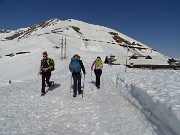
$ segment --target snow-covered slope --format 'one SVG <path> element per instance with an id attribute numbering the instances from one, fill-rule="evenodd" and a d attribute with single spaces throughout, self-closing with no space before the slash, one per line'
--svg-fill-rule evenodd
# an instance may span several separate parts
<path id="1" fill-rule="evenodd" d="M 180 79 L 180 72 L 175 70 L 129 70 L 126 74 L 124 71 L 120 71 L 118 75 L 116 80 L 114 81 L 122 94 L 133 104 L 138 108 L 140 108 L 143 113 L 154 123 L 159 126 L 162 131 L 166 134 L 174 135 L 179 135 L 180 133 L 179 125 L 180 123 L 180 85 L 179 83 Z M 169 130 L 172 133 L 168 133 Z M 135 99 L 137 100 L 132 100 Z"/>
<path id="2" fill-rule="evenodd" d="M 90 24 L 72 19 L 63 21 L 56 19 L 52 19 L 43 23 L 26 28 L 22 28 L 18 30 L 14 31 L 7 31 L 9 32 L 2 31 L 0 34 L 0 48 L 1 64 L 4 65 L 0 67 L 0 71 L 3 73 L 2 79 L 6 80 L 10 79 L 15 80 L 22 78 L 29 78 L 31 73 L 34 78 L 37 71 L 37 68 L 39 64 L 39 60 L 41 59 L 41 53 L 46 50 L 49 54 L 49 56 L 53 57 L 57 61 L 61 56 L 61 49 L 62 39 L 66 39 L 67 53 L 67 57 L 71 57 L 75 53 L 78 51 L 81 54 L 87 54 L 85 53 L 94 54 L 99 55 L 103 58 L 112 54 L 119 58 L 118 59 L 120 64 L 125 64 L 125 58 L 127 54 L 127 46 L 129 49 L 128 55 L 130 56 L 136 54 L 136 55 L 145 56 L 149 55 L 155 59 L 149 60 L 144 59 L 139 61 L 142 63 L 146 63 L 148 62 L 158 64 L 167 64 L 167 58 L 158 52 L 144 44 L 133 39 L 123 34 L 112 29 L 101 26 L 95 25 Z M 11 70 L 14 68 L 22 71 Z M 28 61 L 32 61 L 32 65 L 31 63 L 30 66 Z M 24 55 L 20 53 L 25 52 Z M 23 67 L 22 69 L 19 67 Z M 8 73 L 11 72 L 11 74 Z M 26 75 L 23 74 L 26 73 Z"/>
<path id="3" fill-rule="evenodd" d="M 120 134 L 129 135 L 138 135 L 142 134 L 149 135 L 157 135 L 154 130 L 152 125 L 147 120 L 142 113 L 122 96 L 117 93 L 119 93 L 112 81 L 112 80 L 118 72 L 118 69 L 111 77 L 107 78 L 110 74 L 109 70 L 112 70 L 113 68 L 106 65 L 104 66 L 105 70 L 102 76 L 101 89 L 97 90 L 94 84 L 95 78 L 94 73 L 91 77 L 91 72 L 89 69 L 88 63 L 84 62 L 86 69 L 87 73 L 85 81 L 84 97 L 79 96 L 74 99 L 72 95 L 71 82 L 71 75 L 67 67 L 68 67 L 69 60 L 64 60 L 66 61 L 61 68 L 61 72 L 55 74 L 53 73 L 51 80 L 55 80 L 55 86 L 54 90 L 50 91 L 43 97 L 40 96 L 41 82 L 40 76 L 30 81 L 26 81 L 18 83 L 12 82 L 11 86 L 1 88 L 1 92 L 0 105 L 1 109 L 0 114 L 0 130 L 3 135 L 13 134 L 17 135 L 21 134 L 25 134 L 29 135 L 31 134 L 42 135 L 55 135 L 64 134 L 77 135 L 81 134 L 86 135 L 93 134 L 104 135 L 102 134 L 116 135 Z M 82 78 L 83 83 L 84 82 L 84 78 Z"/>
<path id="4" fill-rule="evenodd" d="M 12 52 L 6 51 L 3 46 L 7 46 L 7 44 L 14 44 L 16 45 L 23 44 L 23 49 L 26 49 L 26 44 L 24 43 L 28 43 L 27 40 L 36 39 L 36 44 L 38 45 L 40 41 L 42 47 L 44 43 L 37 37 L 42 37 L 50 39 L 50 38 L 57 39 L 57 41 L 55 41 L 49 40 L 53 43 L 59 45 L 61 42 L 62 36 L 66 37 L 68 45 L 85 51 L 97 51 L 106 53 L 106 55 L 108 55 L 112 53 L 117 56 L 126 56 L 127 48 L 129 48 L 129 56 L 136 54 L 136 55 L 143 56 L 151 55 L 152 56 L 161 56 L 163 55 L 153 49 L 144 44 L 133 39 L 121 33 L 109 28 L 97 25 L 94 25 L 79 21 L 71 19 L 69 20 L 61 21 L 57 19 L 53 19 L 42 23 L 41 24 L 32 26 L 32 27 L 20 29 L 15 31 L 11 31 L 10 33 L 0 33 L 0 35 L 1 43 L 0 41 L 1 48 L 4 53 L 0 55 L 5 55 Z M 112 46 L 116 50 L 117 50 L 116 54 L 112 48 Z M 32 44 L 32 48 L 34 48 Z"/>

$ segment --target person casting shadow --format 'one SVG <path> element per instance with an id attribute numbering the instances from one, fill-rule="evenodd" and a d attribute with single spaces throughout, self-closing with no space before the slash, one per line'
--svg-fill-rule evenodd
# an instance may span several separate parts
<path id="1" fill-rule="evenodd" d="M 102 70 L 103 66 L 101 58 L 98 56 L 94 62 L 92 63 L 91 70 L 92 71 L 95 64 L 94 72 L 96 77 L 96 86 L 99 90 L 100 88 L 100 77 L 102 73 Z"/>
<path id="2" fill-rule="evenodd" d="M 84 66 L 82 60 L 80 60 L 80 56 L 77 54 L 76 53 L 73 57 L 72 59 L 71 57 L 71 61 L 69 65 L 69 70 L 71 71 L 74 83 L 73 88 L 73 93 L 74 91 L 73 97 L 76 97 L 77 95 L 77 91 L 78 89 L 78 94 L 83 94 L 83 91 L 81 89 L 81 68 L 82 70 L 84 75 L 86 74 Z"/>

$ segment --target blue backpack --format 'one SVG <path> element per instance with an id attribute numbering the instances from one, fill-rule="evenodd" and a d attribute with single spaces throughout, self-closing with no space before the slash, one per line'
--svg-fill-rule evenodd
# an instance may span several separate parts
<path id="1" fill-rule="evenodd" d="M 79 59 L 77 58 L 71 58 L 71 61 L 69 65 L 69 69 L 72 73 L 76 73 L 81 72 L 81 68 L 79 63 Z"/>

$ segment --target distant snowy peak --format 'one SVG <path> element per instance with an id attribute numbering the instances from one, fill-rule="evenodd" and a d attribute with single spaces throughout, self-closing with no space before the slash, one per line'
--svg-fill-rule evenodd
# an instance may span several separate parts
<path id="1" fill-rule="evenodd" d="M 14 40 L 19 40 L 27 38 L 33 36 L 37 36 L 54 33 L 57 33 L 53 35 L 56 36 L 56 34 L 60 34 L 68 36 L 75 36 L 72 34 L 76 33 L 76 34 L 81 40 L 88 41 L 93 41 L 102 42 L 110 44 L 117 44 L 125 48 L 135 49 L 144 49 L 142 50 L 148 49 L 152 49 L 150 48 L 144 44 L 129 37 L 119 32 L 107 27 L 96 25 L 91 24 L 76 20 L 72 19 L 70 19 L 63 21 L 58 20 L 60 19 L 55 18 L 47 21 L 45 21 L 39 24 L 34 25 L 30 27 L 24 28 L 19 29 L 15 31 L 10 31 L 1 30 L 0 37 L 4 37 L 0 39 L 1 41 Z M 1 36 L 1 34 L 5 34 L 3 33 L 7 33 L 3 36 Z"/>
<path id="2" fill-rule="evenodd" d="M 10 33 L 12 31 L 1 29 L 0 28 L 0 33 Z"/>
<path id="3" fill-rule="evenodd" d="M 112 38 L 112 42 L 119 44 L 130 45 L 130 47 L 135 46 L 135 45 L 140 47 L 142 46 L 141 43 L 127 36 L 112 29 L 102 26 L 90 24 L 80 21 L 72 19 L 70 19 L 63 21 L 60 20 L 56 18 L 45 21 L 39 24 L 34 25 L 30 27 L 24 28 L 19 29 L 15 31 L 0 30 L 0 34 L 2 33 L 9 33 L 9 35 L 7 34 L 7 36 L 2 40 L 12 40 L 17 39 L 19 40 L 23 38 L 26 38 L 32 35 L 34 32 L 39 31 L 42 29 L 47 29 L 56 25 L 58 25 L 59 28 L 55 27 L 50 30 L 52 31 L 44 30 L 42 31 L 45 32 L 50 32 L 54 33 L 59 32 L 59 30 L 67 29 L 71 27 L 74 31 L 76 31 L 79 36 L 82 37 L 87 40 L 90 40 L 88 35 L 84 33 L 85 30 L 87 34 L 89 30 L 89 33 L 101 31 L 99 33 L 103 34 L 105 35 L 110 34 Z M 39 33 L 44 34 L 46 33 L 39 32 Z M 143 46 L 142 48 L 144 48 Z"/>
<path id="4" fill-rule="evenodd" d="M 41 27 L 39 28 L 44 28 L 55 25 L 56 24 L 58 24 L 56 23 L 60 20 L 56 18 L 52 19 L 41 23 L 39 25 L 35 25 L 34 27 L 38 28 Z"/>
<path id="5" fill-rule="evenodd" d="M 52 26 L 56 24 L 59 20 L 55 18 L 56 19 L 50 19 L 52 20 L 45 21 L 39 24 L 37 24 L 33 26 L 25 28 L 22 28 L 14 31 L 0 30 L 0 34 L 3 33 L 9 33 L 9 35 L 8 35 L 3 39 L 8 40 L 12 40 L 16 39 L 20 40 L 20 39 L 29 37 L 32 33 L 38 30 L 49 27 L 50 26 Z"/>
<path id="6" fill-rule="evenodd" d="M 90 24 L 83 22 L 71 19 L 72 20 L 69 20 L 69 27 L 73 28 L 80 36 L 82 38 L 87 41 L 94 41 L 105 42 L 111 44 L 117 44 L 123 47 L 142 49 L 154 49 L 150 48 L 146 45 L 125 35 L 121 33 L 110 28 L 109 28 L 102 26 Z M 88 36 L 87 34 L 88 32 Z M 95 36 L 92 36 L 93 35 Z"/>

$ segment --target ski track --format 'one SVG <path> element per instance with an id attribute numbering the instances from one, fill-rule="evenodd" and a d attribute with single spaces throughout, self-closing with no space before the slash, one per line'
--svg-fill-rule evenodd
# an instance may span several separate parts
<path id="1" fill-rule="evenodd" d="M 41 76 L 35 79 L 30 81 L 16 83 L 10 86 L 5 87 L 1 88 L 0 92 L 1 96 L 0 101 L 0 106 L 1 110 L 0 115 L 0 134 L 5 135 L 13 134 L 14 135 L 57 135 L 62 134 L 85 135 L 156 135 L 156 134 L 153 130 L 152 126 L 146 119 L 140 111 L 126 100 L 119 92 L 115 86 L 112 81 L 116 76 L 111 76 L 109 72 L 112 67 L 104 66 L 103 73 L 101 77 L 101 89 L 97 90 L 94 84 L 95 80 L 94 72 L 91 76 L 91 71 L 86 68 L 87 74 L 85 80 L 84 98 L 80 95 L 73 99 L 73 92 L 72 88 L 70 93 L 71 78 L 71 74 L 67 67 L 62 70 L 63 72 L 56 74 L 52 74 L 51 80 L 55 81 L 55 87 L 52 91 L 48 91 L 45 96 L 41 97 L 40 95 L 41 83 Z M 84 78 L 82 78 L 82 83 L 83 85 Z"/>

